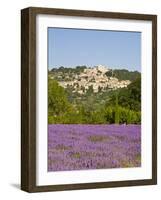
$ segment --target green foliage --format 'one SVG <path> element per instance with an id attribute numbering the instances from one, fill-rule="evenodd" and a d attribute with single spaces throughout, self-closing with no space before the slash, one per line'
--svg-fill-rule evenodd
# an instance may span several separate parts
<path id="1" fill-rule="evenodd" d="M 119 113 L 118 100 L 118 95 L 116 91 L 116 95 L 115 106 L 115 124 L 119 124 Z"/>
<path id="2" fill-rule="evenodd" d="M 62 87 L 58 85 L 57 81 L 53 80 L 49 78 L 48 81 L 48 112 L 50 116 L 60 116 L 64 114 L 65 112 L 69 112 L 71 108 L 71 106 L 67 99 L 67 97 L 65 91 Z"/>
<path id="3" fill-rule="evenodd" d="M 127 108 L 131 110 L 140 111 L 141 111 L 141 78 L 138 78 L 134 81 L 126 88 L 119 89 L 118 91 L 113 91 L 115 92 L 111 93 L 109 101 L 106 102 L 107 105 L 115 105 L 116 93 L 118 93 L 118 105 Z"/>
<path id="4" fill-rule="evenodd" d="M 93 92 L 93 85 L 89 86 L 89 87 L 87 91 L 87 95 L 91 95 Z"/>
<path id="5" fill-rule="evenodd" d="M 50 70 L 51 74 L 52 72 L 57 73 L 61 72 L 64 73 L 71 73 L 71 72 L 75 73 L 79 73 L 84 71 L 84 69 L 88 68 L 84 65 L 81 66 L 76 66 L 75 68 L 69 67 L 67 68 L 62 66 L 58 68 L 54 68 Z"/>
<path id="6" fill-rule="evenodd" d="M 125 69 L 118 69 L 114 70 L 110 70 L 107 72 L 106 73 L 107 76 L 113 76 L 119 79 L 120 80 L 128 80 L 133 81 L 140 77 L 141 76 L 139 72 L 137 71 L 129 71 Z"/>
<path id="7" fill-rule="evenodd" d="M 109 107 L 105 107 L 105 112 L 104 110 L 105 114 L 105 117 L 107 122 L 110 123 L 110 124 L 115 122 L 115 112 L 114 107 L 108 106 Z"/>
<path id="8" fill-rule="evenodd" d="M 118 123 L 118 120 L 120 124 L 126 123 L 127 124 L 140 124 L 141 122 L 141 112 L 133 111 L 126 108 L 120 107 L 119 105 L 117 112 L 119 112 L 119 117 L 116 121 L 116 108 L 114 107 L 108 106 L 105 111 L 105 112 L 106 121 L 109 123 Z"/>

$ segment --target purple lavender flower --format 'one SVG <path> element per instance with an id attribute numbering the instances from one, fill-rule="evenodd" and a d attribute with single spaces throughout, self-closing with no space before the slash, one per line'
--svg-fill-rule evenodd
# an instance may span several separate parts
<path id="1" fill-rule="evenodd" d="M 99 169 L 114 168 L 137 167 L 141 167 L 141 125 L 87 125 L 75 124 L 71 125 L 65 124 L 55 124 L 51 125 L 48 125 L 48 171 L 55 171 L 76 170 Z"/>

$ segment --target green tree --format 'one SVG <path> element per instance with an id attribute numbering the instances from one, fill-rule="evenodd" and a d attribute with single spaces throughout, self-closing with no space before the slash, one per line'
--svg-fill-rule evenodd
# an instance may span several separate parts
<path id="1" fill-rule="evenodd" d="M 93 85 L 90 85 L 88 88 L 87 92 L 87 96 L 92 94 L 93 92 Z"/>
<path id="2" fill-rule="evenodd" d="M 109 105 L 115 106 L 116 102 L 116 91 L 118 94 L 118 102 L 119 106 L 127 108 L 131 110 L 140 111 L 141 111 L 141 79 L 140 77 L 138 78 L 130 84 L 129 84 L 127 88 L 117 89 L 119 90 L 111 92 L 111 93 L 109 100 L 105 103 Z"/>
<path id="3" fill-rule="evenodd" d="M 105 114 L 105 118 L 107 123 L 114 123 L 115 121 L 115 117 L 114 108 L 110 106 L 105 107 L 105 111 L 104 109 Z"/>
<path id="4" fill-rule="evenodd" d="M 54 80 L 49 78 L 48 81 L 48 108 L 49 116 L 58 116 L 62 115 L 66 112 L 70 111 L 71 107 L 70 103 L 68 102 L 66 94 L 64 88 L 58 85 L 58 82 Z"/>
<path id="5" fill-rule="evenodd" d="M 118 124 L 119 124 L 119 112 L 118 99 L 118 93 L 116 91 L 116 95 L 115 106 L 115 123 Z"/>

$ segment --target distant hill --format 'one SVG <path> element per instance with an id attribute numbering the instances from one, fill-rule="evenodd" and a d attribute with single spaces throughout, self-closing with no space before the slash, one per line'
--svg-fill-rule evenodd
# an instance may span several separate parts
<path id="1" fill-rule="evenodd" d="M 141 77 L 141 73 L 137 71 L 129 71 L 125 69 L 116 69 L 114 70 L 110 69 L 107 73 L 106 71 L 106 75 L 109 76 L 113 76 L 119 79 L 120 80 L 128 80 L 133 81 L 140 77 Z"/>
<path id="2" fill-rule="evenodd" d="M 69 73 L 73 73 L 71 72 L 75 73 L 79 73 L 85 71 L 83 70 L 87 68 L 87 66 L 83 65 L 81 66 L 77 66 L 73 68 L 71 67 L 67 67 L 69 68 L 65 67 L 62 66 L 58 68 L 52 68 L 50 71 L 50 73 L 55 72 Z"/>

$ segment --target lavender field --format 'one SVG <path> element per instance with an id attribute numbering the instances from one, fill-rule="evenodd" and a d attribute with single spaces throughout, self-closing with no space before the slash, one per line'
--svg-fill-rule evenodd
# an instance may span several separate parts
<path id="1" fill-rule="evenodd" d="M 77 170 L 97 169 L 116 168 L 137 167 L 141 167 L 141 125 L 81 125 L 57 124 L 48 125 L 48 171 L 54 171 Z"/>

